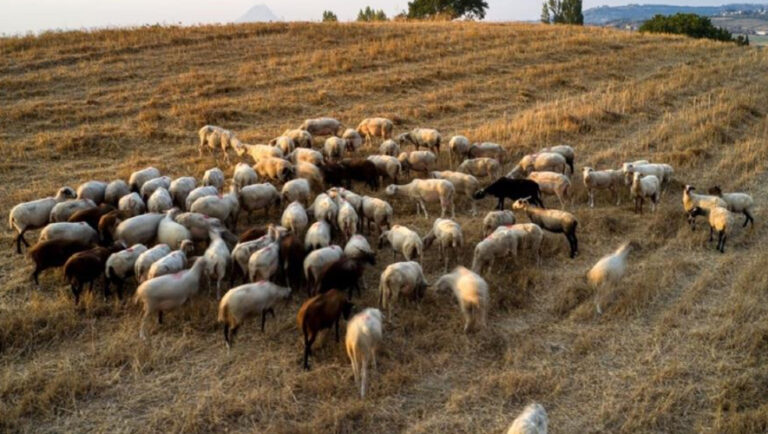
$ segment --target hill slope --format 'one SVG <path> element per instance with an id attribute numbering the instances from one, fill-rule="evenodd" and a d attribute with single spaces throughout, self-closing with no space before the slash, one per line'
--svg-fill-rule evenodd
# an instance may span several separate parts
<path id="1" fill-rule="evenodd" d="M 10 249 L 12 232 L 2 231 L 0 259 L 0 427 L 9 430 L 75 431 L 98 430 L 313 432 L 501 432 L 530 400 L 541 402 L 549 412 L 552 432 L 759 432 L 768 425 L 768 293 L 765 212 L 759 209 L 755 229 L 736 229 L 723 256 L 705 243 L 706 230 L 690 231 L 681 215 L 680 194 L 683 183 L 750 191 L 762 209 L 767 200 L 768 139 L 766 57 L 757 49 L 675 37 L 633 34 L 600 28 L 468 23 L 370 25 L 278 24 L 77 32 L 0 40 L 0 177 L 0 210 L 89 179 L 127 178 L 131 171 L 150 164 L 173 176 L 191 174 L 200 178 L 205 169 L 226 163 L 196 152 L 196 130 L 207 122 L 234 129 L 245 142 L 263 143 L 307 117 L 330 115 L 354 126 L 362 117 L 382 115 L 398 120 L 397 132 L 417 126 L 436 126 L 446 138 L 461 133 L 474 140 L 503 143 L 514 159 L 543 146 L 568 142 L 578 150 L 576 166 L 617 167 L 624 161 L 646 158 L 675 165 L 676 177 L 656 214 L 635 215 L 625 199 L 618 208 L 602 193 L 594 210 L 584 207 L 586 196 L 578 176 L 573 181 L 581 254 L 570 261 L 564 237 L 547 233 L 540 269 L 526 259 L 489 277 L 492 295 L 488 330 L 464 336 L 454 300 L 430 293 L 420 305 L 399 303 L 392 323 L 385 326 L 385 343 L 367 400 L 358 401 L 344 349 L 330 337 L 316 347 L 312 370 L 304 373 L 295 316 L 302 295 L 279 307 L 262 335 L 255 319 L 242 328 L 232 353 L 227 355 L 215 317 L 216 303 L 205 291 L 184 309 L 166 315 L 163 326 L 152 325 L 148 344 L 138 340 L 139 309 L 131 303 L 103 302 L 100 296 L 86 297 L 83 309 L 74 309 L 60 272 L 45 272 L 40 291 L 29 284 L 30 262 Z M 582 276 L 596 260 L 629 238 L 640 241 L 643 249 L 631 258 L 631 270 L 602 317 L 597 317 Z M 468 216 L 466 199 L 456 207 L 469 246 L 459 260 L 469 265 L 481 218 Z M 432 222 L 413 215 L 413 204 L 394 198 L 396 221 L 426 233 Z M 385 250 L 366 277 L 367 290 L 358 305 L 375 305 L 379 271 L 392 260 Z M 441 274 L 436 251 L 429 250 L 423 264 L 431 282 Z M 494 207 L 490 198 L 478 204 L 483 212 Z"/>

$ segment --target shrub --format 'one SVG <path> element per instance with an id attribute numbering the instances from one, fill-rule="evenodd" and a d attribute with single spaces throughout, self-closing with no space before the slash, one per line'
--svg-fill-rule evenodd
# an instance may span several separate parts
<path id="1" fill-rule="evenodd" d="M 733 41 L 745 46 L 748 42 L 741 39 L 734 39 L 732 35 L 728 30 L 714 26 L 711 22 L 710 18 L 701 16 L 694 14 L 687 14 L 679 13 L 672 16 L 656 15 L 652 18 L 644 22 L 639 29 L 641 32 L 662 33 L 681 34 L 696 38 L 705 38 L 722 41 Z"/>

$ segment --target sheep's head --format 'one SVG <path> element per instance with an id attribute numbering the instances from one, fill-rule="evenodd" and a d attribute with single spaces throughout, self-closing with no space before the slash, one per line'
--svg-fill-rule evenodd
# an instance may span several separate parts
<path id="1" fill-rule="evenodd" d="M 695 189 L 696 188 L 691 185 L 685 185 L 684 189 L 684 193 L 687 194 L 688 194 L 695 190 Z"/>
<path id="2" fill-rule="evenodd" d="M 708 190 L 709 195 L 722 196 L 722 191 L 720 187 L 716 185 L 709 189 Z"/>
<path id="3" fill-rule="evenodd" d="M 473 199 L 480 200 L 478 199 L 482 199 L 486 197 L 486 193 L 485 189 L 480 189 L 473 194 Z"/>
<path id="4" fill-rule="evenodd" d="M 189 255 L 194 252 L 194 243 L 190 240 L 186 240 L 186 239 L 181 242 L 179 249 L 187 255 Z"/>
<path id="5" fill-rule="evenodd" d="M 392 196 L 396 194 L 397 192 L 397 185 L 393 184 L 391 184 L 386 187 L 385 192 L 387 195 Z"/>
<path id="6" fill-rule="evenodd" d="M 389 240 L 388 236 L 390 232 L 388 229 L 387 231 L 383 231 L 379 237 L 378 248 L 381 249 L 388 245 L 389 241 Z"/>
<path id="7" fill-rule="evenodd" d="M 70 187 L 61 187 L 57 192 L 57 197 L 61 199 L 72 199 L 76 197 L 77 195 L 75 191 L 75 190 Z"/>
<path id="8" fill-rule="evenodd" d="M 412 140 L 411 139 L 410 133 L 405 132 L 407 133 L 402 133 L 396 137 L 396 142 L 400 145 L 404 145 L 408 142 Z"/>
<path id="9" fill-rule="evenodd" d="M 583 176 L 585 177 L 590 173 L 594 171 L 594 169 L 588 166 L 584 166 L 582 170 Z"/>
<path id="10" fill-rule="evenodd" d="M 528 198 L 522 198 L 524 199 L 519 199 L 514 202 L 512 206 L 513 211 L 514 210 L 525 210 L 529 205 Z"/>
<path id="11" fill-rule="evenodd" d="M 633 184 L 637 182 L 641 179 L 642 179 L 644 175 L 643 174 L 638 172 L 634 172 L 633 174 L 632 181 Z"/>
<path id="12" fill-rule="evenodd" d="M 444 275 L 434 282 L 432 285 L 434 292 L 438 294 L 450 292 L 452 287 L 452 282 L 453 280 L 451 275 Z"/>

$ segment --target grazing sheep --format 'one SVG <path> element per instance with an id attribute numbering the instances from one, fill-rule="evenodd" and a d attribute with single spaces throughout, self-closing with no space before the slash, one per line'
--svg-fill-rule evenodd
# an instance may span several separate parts
<path id="1" fill-rule="evenodd" d="M 412 171 L 419 172 L 425 175 L 434 170 L 437 163 L 437 155 L 429 151 L 413 151 L 411 152 L 402 152 L 397 157 L 401 165 L 402 172 L 407 175 Z"/>
<path id="2" fill-rule="evenodd" d="M 89 181 L 80 185 L 77 190 L 77 199 L 89 199 L 97 204 L 104 202 L 107 184 L 107 183 L 99 181 Z"/>
<path id="3" fill-rule="evenodd" d="M 482 143 L 476 143 L 471 145 L 467 151 L 466 156 L 471 159 L 484 158 L 489 158 L 497 160 L 499 163 L 503 164 L 507 159 L 507 153 L 500 144 L 488 142 L 484 142 Z"/>
<path id="4" fill-rule="evenodd" d="M 120 222 L 115 231 L 115 239 L 123 241 L 127 245 L 141 244 L 150 245 L 152 241 L 156 238 L 158 226 L 160 222 L 166 215 L 158 213 L 151 213 L 149 214 L 144 214 L 132 217 Z"/>
<path id="5" fill-rule="evenodd" d="M 333 225 L 337 224 L 338 206 L 334 200 L 328 195 L 323 192 L 316 197 L 310 208 L 313 216 L 317 220 L 324 220 Z"/>
<path id="6" fill-rule="evenodd" d="M 302 123 L 299 129 L 308 131 L 313 136 L 327 136 L 331 135 L 338 136 L 343 132 L 344 126 L 341 122 L 333 118 L 325 117 L 320 117 L 322 118 L 307 119 Z"/>
<path id="7" fill-rule="evenodd" d="M 270 313 L 274 316 L 274 307 L 279 300 L 288 298 L 291 293 L 290 288 L 282 287 L 271 282 L 262 281 L 255 283 L 245 284 L 231 289 L 226 293 L 219 303 L 217 322 L 223 323 L 224 338 L 228 351 L 234 341 L 235 334 L 244 321 L 258 313 L 261 317 L 261 331 L 264 332 L 266 319 L 266 315 Z"/>
<path id="8" fill-rule="evenodd" d="M 569 201 L 571 196 L 571 183 L 569 178 L 563 174 L 552 172 L 540 171 L 538 172 L 533 172 L 528 175 L 528 179 L 536 182 L 539 186 L 541 193 L 546 194 L 554 195 L 560 200 L 561 208 L 566 208 L 566 201 Z"/>
<path id="9" fill-rule="evenodd" d="M 403 185 L 390 184 L 385 191 L 387 195 L 408 197 L 416 201 L 417 215 L 419 212 L 419 206 L 423 211 L 425 216 L 428 220 L 428 213 L 426 209 L 425 202 L 434 202 L 439 201 L 441 206 L 441 218 L 445 217 L 446 211 L 450 208 L 452 218 L 455 217 L 454 203 L 455 189 L 451 182 L 443 179 L 414 179 L 411 183 Z"/>
<path id="10" fill-rule="evenodd" d="M 686 184 L 683 191 L 683 196 L 682 200 L 684 209 L 688 216 L 688 223 L 693 231 L 695 228 L 695 215 L 691 215 L 690 211 L 694 208 L 697 207 L 701 208 L 705 216 L 707 216 L 710 209 L 717 207 L 722 207 L 727 208 L 728 204 L 720 197 L 712 195 L 706 195 L 694 193 L 695 187 Z"/>
<path id="11" fill-rule="evenodd" d="M 346 200 L 342 199 L 339 208 L 337 216 L 337 225 L 342 234 L 344 240 L 349 240 L 357 231 L 359 220 L 358 215 L 353 206 Z"/>
<path id="12" fill-rule="evenodd" d="M 146 279 L 152 279 L 162 275 L 173 274 L 186 268 L 188 259 L 194 251 L 194 244 L 189 240 L 184 240 L 179 247 L 178 250 L 175 250 L 154 262 L 150 267 L 147 273 Z"/>
<path id="13" fill-rule="evenodd" d="M 525 212 L 531 222 L 537 225 L 541 228 L 554 233 L 563 233 L 568 241 L 570 246 L 570 257 L 573 258 L 578 254 L 578 241 L 576 235 L 578 223 L 577 219 L 570 213 L 564 211 L 543 209 L 532 206 L 526 199 L 521 199 L 513 202 L 513 210 L 521 210 Z"/>
<path id="14" fill-rule="evenodd" d="M 39 241 L 60 240 L 75 241 L 79 241 L 85 244 L 97 244 L 99 240 L 98 232 L 85 222 L 58 222 L 49 224 L 40 232 Z"/>
<path id="15" fill-rule="evenodd" d="M 167 244 L 159 244 L 139 254 L 134 265 L 134 272 L 137 282 L 140 283 L 147 280 L 147 275 L 153 263 L 159 260 L 172 252 L 172 250 Z"/>
<path id="16" fill-rule="evenodd" d="M 209 281 L 216 280 L 216 297 L 218 301 L 221 297 L 221 282 L 225 279 L 227 271 L 230 267 L 231 258 L 229 249 L 226 243 L 222 237 L 222 231 L 213 227 L 209 233 L 210 243 L 204 254 L 205 262 L 205 273 Z"/>
<path id="17" fill-rule="evenodd" d="M 119 199 L 126 195 L 130 193 L 130 188 L 126 182 L 122 180 L 114 180 L 107 185 L 105 190 L 103 202 L 104 202 L 117 207 Z"/>
<path id="18" fill-rule="evenodd" d="M 510 229 L 505 226 L 501 226 L 495 230 L 488 237 L 476 244 L 473 257 L 472 268 L 473 272 L 490 274 L 492 270 L 494 259 L 506 257 L 511 255 L 513 265 L 517 265 L 517 253 L 521 235 L 518 231 Z"/>
<path id="19" fill-rule="evenodd" d="M 379 307 L 387 312 L 387 318 L 391 319 L 392 308 L 401 294 L 414 300 L 423 298 L 428 284 L 424 276 L 422 268 L 419 263 L 412 261 L 406 262 L 399 262 L 391 264 L 383 271 L 380 277 L 379 294 Z"/>
<path id="20" fill-rule="evenodd" d="M 345 341 L 347 354 L 351 362 L 355 384 L 360 383 L 360 396 L 364 399 L 367 388 L 368 368 L 369 360 L 373 365 L 373 369 L 376 369 L 376 352 L 382 341 L 382 314 L 380 310 L 373 308 L 367 308 L 353 317 L 348 321 Z"/>
<path id="21" fill-rule="evenodd" d="M 232 273 L 230 279 L 230 285 L 233 286 L 236 279 L 239 275 L 243 276 L 244 282 L 248 277 L 248 262 L 252 254 L 261 249 L 278 240 L 280 237 L 276 228 L 271 224 L 266 233 L 257 239 L 239 242 L 233 249 L 231 253 L 231 261 L 233 265 Z"/>
<path id="22" fill-rule="evenodd" d="M 322 270 L 317 287 L 320 292 L 326 292 L 332 289 L 336 289 L 340 291 L 347 290 L 349 299 L 351 299 L 355 290 L 357 290 L 358 295 L 361 295 L 361 287 L 365 290 L 365 283 L 362 277 L 364 273 L 366 261 L 374 266 L 375 260 L 372 264 L 369 260 L 349 258 L 342 256 L 340 259 L 328 265 Z"/>
<path id="23" fill-rule="evenodd" d="M 373 265 L 375 264 L 375 253 L 368 242 L 366 238 L 361 235 L 353 235 L 346 244 L 343 252 L 345 257 L 353 259 L 357 259 L 369 262 Z"/>
<path id="24" fill-rule="evenodd" d="M 608 170 L 597 171 L 590 167 L 585 166 L 582 170 L 583 182 L 588 192 L 588 203 L 591 208 L 594 208 L 594 196 L 596 190 L 610 190 L 616 197 L 616 205 L 620 206 L 620 189 L 623 182 L 623 174 L 621 170 L 608 169 Z"/>
<path id="25" fill-rule="evenodd" d="M 247 213 L 248 221 L 251 221 L 251 214 L 255 211 L 260 210 L 264 210 L 264 216 L 268 215 L 272 207 L 279 208 L 281 201 L 281 196 L 277 189 L 270 183 L 263 183 L 245 186 L 239 192 L 239 201 L 242 208 Z"/>
<path id="26" fill-rule="evenodd" d="M 258 176 L 261 178 L 279 182 L 284 182 L 292 178 L 295 173 L 295 168 L 291 163 L 281 158 L 265 158 L 256 163 L 253 167 Z"/>
<path id="27" fill-rule="evenodd" d="M 416 260 L 418 262 L 422 262 L 423 252 L 423 242 L 416 232 L 404 226 L 395 224 L 392 228 L 381 233 L 379 240 L 379 250 L 388 245 L 392 249 L 393 261 L 395 260 L 398 251 L 402 254 L 406 261 Z"/>
<path id="28" fill-rule="evenodd" d="M 363 138 L 355 129 L 347 128 L 342 135 L 342 139 L 345 140 L 346 151 L 351 152 L 355 152 L 363 143 Z"/>
<path id="29" fill-rule="evenodd" d="M 518 164 L 525 174 L 530 174 L 531 172 L 544 171 L 555 172 L 566 175 L 569 166 L 568 165 L 565 157 L 559 153 L 551 152 L 540 152 L 542 153 L 530 154 L 523 157 Z"/>
<path id="30" fill-rule="evenodd" d="M 717 206 L 707 211 L 700 207 L 693 207 L 688 213 L 689 219 L 693 220 L 695 217 L 700 215 L 707 216 L 710 228 L 709 242 L 711 242 L 713 238 L 713 232 L 717 230 L 718 236 L 717 250 L 724 254 L 724 247 L 728 234 L 735 225 L 734 216 L 727 208 Z"/>
<path id="31" fill-rule="evenodd" d="M 287 206 L 282 215 L 281 220 L 281 225 L 297 236 L 301 236 L 308 223 L 308 218 L 307 213 L 303 206 L 298 202 L 292 202 Z"/>
<path id="32" fill-rule="evenodd" d="M 131 216 L 137 216 L 146 212 L 146 205 L 138 193 L 133 192 L 120 198 L 118 205 L 118 210 L 125 211 L 131 214 Z"/>
<path id="33" fill-rule="evenodd" d="M 391 139 L 393 134 L 394 126 L 393 122 L 387 118 L 377 117 L 372 118 L 367 118 L 362 120 L 358 125 L 356 131 L 365 138 L 365 143 L 369 145 L 372 144 L 374 137 L 379 137 L 385 140 Z"/>
<path id="34" fill-rule="evenodd" d="M 9 228 L 14 230 L 18 233 L 14 239 L 17 247 L 17 253 L 21 254 L 21 242 L 28 248 L 30 244 L 24 239 L 24 234 L 27 230 L 40 228 L 44 226 L 48 223 L 52 210 L 56 204 L 61 203 L 76 196 L 76 192 L 70 187 L 62 187 L 57 192 L 56 196 L 20 203 L 13 207 L 9 214 Z"/>
<path id="35" fill-rule="evenodd" d="M 737 192 L 729 193 L 723 193 L 719 186 L 715 186 L 708 190 L 709 194 L 717 196 L 724 200 L 728 206 L 728 210 L 735 213 L 742 213 L 746 216 L 742 227 L 746 227 L 750 221 L 754 229 L 754 220 L 753 215 L 754 211 L 753 207 L 754 203 L 752 196 L 746 193 Z"/>
<path id="36" fill-rule="evenodd" d="M 459 262 L 459 253 L 463 245 L 463 233 L 459 224 L 452 220 L 448 219 L 436 219 L 431 229 L 423 239 L 424 248 L 428 249 L 436 239 L 438 243 L 439 258 L 444 259 L 444 272 L 447 272 L 449 260 L 448 256 L 445 252 L 446 249 L 452 249 L 456 262 Z"/>
<path id="37" fill-rule="evenodd" d="M 103 203 L 96 207 L 78 211 L 71 215 L 67 222 L 84 222 L 98 231 L 98 225 L 101 217 L 115 210 L 113 206 Z"/>
<path id="38" fill-rule="evenodd" d="M 547 434 L 548 430 L 548 416 L 544 407 L 537 403 L 534 403 L 527 406 L 513 422 L 508 429 L 506 434 Z"/>
<path id="39" fill-rule="evenodd" d="M 374 163 L 368 160 L 360 158 L 354 159 L 346 159 L 342 160 L 341 165 L 343 169 L 342 173 L 347 183 L 347 188 L 351 188 L 351 181 L 356 181 L 365 183 L 373 190 L 377 190 L 380 186 L 379 182 L 378 171 Z"/>
<path id="40" fill-rule="evenodd" d="M 143 184 L 152 179 L 160 177 L 161 175 L 159 170 L 153 167 L 147 167 L 147 168 L 136 171 L 131 174 L 129 180 L 129 186 L 132 191 L 138 193 L 143 185 Z"/>
<path id="41" fill-rule="evenodd" d="M 248 229 L 240 234 L 238 238 L 238 243 L 242 243 L 255 240 L 267 234 L 267 227 L 263 226 L 256 226 Z"/>
<path id="42" fill-rule="evenodd" d="M 137 288 L 134 301 L 143 303 L 143 313 L 140 325 L 140 338 L 145 341 L 145 324 L 148 316 L 158 313 L 158 323 L 162 324 L 163 313 L 181 306 L 193 295 L 198 292 L 201 278 L 206 266 L 206 258 L 200 256 L 190 269 L 170 275 L 161 276 L 144 282 Z"/>
<path id="43" fill-rule="evenodd" d="M 323 175 L 320 169 L 316 165 L 305 162 L 298 162 L 295 167 L 295 178 L 302 178 L 307 180 L 314 191 L 322 191 L 324 187 Z"/>
<path id="44" fill-rule="evenodd" d="M 630 191 L 631 196 L 635 202 L 635 213 L 642 213 L 642 209 L 645 198 L 650 198 L 651 202 L 651 211 L 655 213 L 656 204 L 658 203 L 660 194 L 660 181 L 655 175 L 644 175 L 639 172 L 635 172 L 633 176 L 633 180 Z"/>
<path id="45" fill-rule="evenodd" d="M 235 135 L 230 131 L 220 127 L 211 125 L 204 125 L 198 132 L 200 142 L 198 147 L 199 151 L 199 156 L 202 156 L 203 150 L 207 145 L 212 154 L 217 148 L 221 148 L 222 151 L 227 161 L 229 161 L 229 157 L 226 148 L 231 147 L 235 148 Z"/>
<path id="46" fill-rule="evenodd" d="M 525 249 L 532 251 L 537 266 L 539 266 L 541 261 L 541 246 L 543 241 L 544 235 L 541 227 L 534 223 L 520 223 L 507 226 L 504 228 L 518 231 L 518 250 Z"/>
<path id="47" fill-rule="evenodd" d="M 492 233 L 497 227 L 509 225 L 514 225 L 516 221 L 515 214 L 511 211 L 507 210 L 497 211 L 491 211 L 483 218 L 483 236 L 486 237 Z"/>
<path id="48" fill-rule="evenodd" d="M 217 190 L 221 190 L 224 185 L 225 181 L 225 176 L 222 170 L 216 167 L 205 171 L 202 181 L 202 186 L 214 186 Z"/>
<path id="49" fill-rule="evenodd" d="M 49 219 L 50 222 L 66 222 L 72 215 L 78 211 L 84 210 L 97 207 L 96 203 L 88 199 L 75 199 L 56 203 L 51 209 Z"/>
<path id="50" fill-rule="evenodd" d="M 72 292 L 75 300 L 75 305 L 79 304 L 79 300 L 83 287 L 86 283 L 90 283 L 90 290 L 93 291 L 93 283 L 104 275 L 106 261 L 111 254 L 118 252 L 124 249 L 126 246 L 119 242 L 108 248 L 99 246 L 73 254 L 66 262 L 63 269 L 66 282 L 70 283 Z M 108 296 L 106 283 L 104 286 L 104 299 Z"/>
<path id="51" fill-rule="evenodd" d="M 238 199 L 238 195 L 235 191 L 234 185 L 232 186 L 229 193 L 219 196 L 205 196 L 198 199 L 194 202 L 190 208 L 191 212 L 203 214 L 217 219 L 233 230 L 235 230 L 238 216 L 240 209 L 240 203 Z"/>
<path id="52" fill-rule="evenodd" d="M 342 187 L 333 187 L 328 189 L 327 193 L 334 201 L 339 207 L 342 201 L 348 202 L 353 208 L 356 213 L 361 217 L 362 211 L 362 207 L 363 197 L 353 192 Z"/>
<path id="53" fill-rule="evenodd" d="M 595 304 L 597 313 L 602 314 L 601 302 L 604 295 L 604 290 L 607 289 L 613 291 L 624 275 L 626 271 L 627 259 L 632 250 L 637 249 L 637 244 L 633 242 L 625 242 L 615 251 L 601 258 L 587 273 L 587 281 L 593 288 L 595 292 Z"/>
<path id="54" fill-rule="evenodd" d="M 450 171 L 434 171 L 430 173 L 431 178 L 436 179 L 444 179 L 450 181 L 453 185 L 457 194 L 462 194 L 468 197 L 471 204 L 471 215 L 476 216 L 476 205 L 474 199 L 475 196 L 480 189 L 480 182 L 473 176 L 468 174 Z"/>
<path id="55" fill-rule="evenodd" d="M 122 290 L 124 281 L 129 277 L 134 274 L 135 266 L 137 260 L 141 254 L 147 251 L 147 247 L 142 244 L 136 244 L 128 248 L 111 254 L 107 260 L 105 266 L 105 292 L 109 291 L 110 283 L 116 283 L 118 298 L 122 300 Z"/>
<path id="56" fill-rule="evenodd" d="M 217 219 L 199 213 L 187 212 L 177 215 L 174 219 L 177 223 L 181 224 L 189 230 L 193 241 L 202 241 L 206 242 L 209 240 L 208 235 L 212 227 L 221 228 L 221 222 Z"/>
<path id="57" fill-rule="evenodd" d="M 379 154 L 396 157 L 401 153 L 399 144 L 393 140 L 390 139 L 383 141 L 379 148 Z"/>
<path id="58" fill-rule="evenodd" d="M 29 248 L 28 254 L 36 266 L 32 274 L 32 278 L 35 284 L 39 285 L 38 277 L 41 272 L 50 268 L 62 267 L 72 255 L 78 252 L 94 247 L 93 243 L 85 243 L 79 240 L 53 239 L 54 240 L 41 241 Z"/>
<path id="59" fill-rule="evenodd" d="M 344 294 L 336 290 L 331 290 L 308 299 L 302 305 L 297 315 L 297 324 L 303 335 L 304 339 L 304 368 L 309 371 L 309 357 L 311 354 L 311 348 L 318 334 L 321 330 L 330 328 L 335 325 L 336 335 L 336 341 L 339 342 L 339 323 L 342 315 L 346 321 L 349 317 L 353 306 L 352 303 L 348 302 Z"/>
<path id="60" fill-rule="evenodd" d="M 114 210 L 103 215 L 99 220 L 97 228 L 101 243 L 105 245 L 113 243 L 115 236 L 117 226 L 123 221 L 133 216 L 130 212 L 126 211 Z"/>
<path id="61" fill-rule="evenodd" d="M 462 135 L 456 135 L 451 138 L 448 144 L 451 167 L 452 167 L 454 161 L 459 162 L 463 161 L 467 157 L 471 145 L 469 139 Z"/>
<path id="62" fill-rule="evenodd" d="M 366 158 L 375 165 L 381 183 L 386 178 L 392 182 L 396 182 L 402 170 L 399 160 L 395 157 L 387 155 L 372 155 Z"/>
<path id="63" fill-rule="evenodd" d="M 286 156 L 287 159 L 294 164 L 302 162 L 310 163 L 319 166 L 324 163 L 324 159 L 323 154 L 317 151 L 312 149 L 302 148 L 298 148 Z"/>
<path id="64" fill-rule="evenodd" d="M 279 269 L 279 246 L 278 242 L 273 242 L 258 250 L 251 255 L 248 261 L 248 274 L 250 282 L 263 281 L 270 281 L 277 273 Z"/>
<path id="65" fill-rule="evenodd" d="M 345 151 L 347 148 L 347 143 L 344 139 L 337 137 L 329 137 L 324 143 L 322 150 L 322 154 L 326 160 L 332 162 L 339 161 L 343 158 Z"/>
<path id="66" fill-rule="evenodd" d="M 163 213 L 174 207 L 173 206 L 173 200 L 170 194 L 167 189 L 160 187 L 155 190 L 149 198 L 147 202 L 147 208 L 148 212 L 153 213 Z"/>
<path id="67" fill-rule="evenodd" d="M 439 155 L 441 140 L 441 136 L 438 130 L 426 128 L 415 128 L 409 132 L 403 133 L 397 136 L 397 142 L 402 146 L 409 142 L 415 146 L 417 152 L 420 147 L 424 147 L 431 151 L 436 155 Z"/>
<path id="68" fill-rule="evenodd" d="M 291 153 L 295 149 L 296 145 L 292 138 L 285 136 L 280 136 L 271 140 L 268 145 L 274 146 L 278 148 L 282 151 L 283 155 L 286 156 Z"/>
<path id="69" fill-rule="evenodd" d="M 236 192 L 239 192 L 242 188 L 246 186 L 255 184 L 259 182 L 259 177 L 251 166 L 245 163 L 238 163 L 235 167 L 233 174 L 233 183 Z"/>
<path id="70" fill-rule="evenodd" d="M 482 277 L 462 266 L 457 266 L 452 272 L 444 275 L 437 280 L 433 285 L 438 293 L 450 290 L 454 295 L 459 303 L 465 321 L 464 330 L 465 333 L 477 327 L 481 328 L 485 327 L 487 314 L 489 296 L 488 285 Z"/>
<path id="71" fill-rule="evenodd" d="M 391 226 L 391 221 L 393 214 L 393 207 L 387 202 L 380 199 L 367 196 L 363 196 L 362 201 L 362 216 L 361 214 L 362 227 L 366 229 L 370 232 L 370 223 L 373 222 L 379 230 L 380 233 L 385 226 L 388 230 Z"/>
<path id="72" fill-rule="evenodd" d="M 311 148 L 313 143 L 312 142 L 312 135 L 308 131 L 300 129 L 288 129 L 282 133 L 282 136 L 288 137 L 292 139 L 296 147 L 301 148 Z"/>
<path id="73" fill-rule="evenodd" d="M 336 245 L 328 246 L 313 251 L 307 254 L 303 263 L 303 268 L 304 276 L 306 280 L 308 293 L 316 293 L 319 288 L 323 271 L 331 264 L 339 260 L 343 254 L 342 248 Z"/>
<path id="74" fill-rule="evenodd" d="M 186 201 L 191 192 L 196 188 L 197 181 L 194 177 L 186 176 L 175 179 L 172 181 L 169 188 L 169 192 L 172 196 L 174 205 L 180 209 L 186 210 Z"/>
<path id="75" fill-rule="evenodd" d="M 282 275 L 282 280 L 295 291 L 299 291 L 300 289 L 305 287 L 305 283 L 303 273 L 303 264 L 306 256 L 306 252 L 300 239 L 292 234 L 287 233 L 280 236 L 279 259 L 280 264 L 279 271 Z"/>
<path id="76" fill-rule="evenodd" d="M 167 190 L 170 188 L 171 178 L 167 176 L 161 176 L 163 177 L 154 178 L 145 182 L 142 186 L 140 190 L 140 194 L 143 200 L 147 201 L 157 190 L 161 188 Z"/>
<path id="77" fill-rule="evenodd" d="M 296 201 L 302 203 L 305 207 L 308 203 L 311 192 L 309 182 L 305 179 L 298 178 L 287 182 L 284 185 L 281 192 L 281 201 L 284 203 L 290 203 Z"/>
<path id="78" fill-rule="evenodd" d="M 236 150 L 238 156 L 242 157 L 246 155 L 250 156 L 253 161 L 257 163 L 265 159 L 274 158 L 282 159 L 284 156 L 281 149 L 272 146 L 260 144 L 255 145 L 245 144 L 241 144 Z"/>
<path id="79" fill-rule="evenodd" d="M 307 231 L 305 236 L 304 247 L 306 251 L 310 251 L 329 246 L 331 241 L 331 225 L 324 220 L 319 220 L 311 225 Z"/>
<path id="80" fill-rule="evenodd" d="M 572 146 L 564 145 L 555 145 L 557 146 L 548 147 L 541 150 L 540 152 L 555 153 L 562 155 L 565 158 L 570 170 L 571 174 L 575 173 L 574 167 L 575 151 Z"/>
<path id="81" fill-rule="evenodd" d="M 622 170 L 625 176 L 625 185 L 631 185 L 633 181 L 633 173 L 640 173 L 644 175 L 655 175 L 659 180 L 661 186 L 666 186 L 671 181 L 674 174 L 673 168 L 667 164 L 650 164 L 652 163 L 639 164 L 636 162 L 631 163 L 623 163 Z"/>
<path id="82" fill-rule="evenodd" d="M 502 177 L 495 181 L 487 187 L 476 192 L 472 197 L 477 200 L 483 199 L 487 194 L 495 197 L 499 200 L 496 209 L 500 211 L 504 210 L 504 200 L 508 198 L 514 201 L 523 198 L 528 198 L 533 203 L 543 208 L 545 207 L 541 199 L 541 191 L 538 183 L 528 179 L 511 179 L 507 177 Z"/>

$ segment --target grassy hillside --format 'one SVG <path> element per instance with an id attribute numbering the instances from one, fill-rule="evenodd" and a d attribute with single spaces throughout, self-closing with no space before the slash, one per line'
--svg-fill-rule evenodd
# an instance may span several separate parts
<path id="1" fill-rule="evenodd" d="M 329 114 L 353 126 L 363 117 L 381 115 L 397 120 L 397 132 L 417 126 L 437 127 L 446 138 L 454 134 L 505 144 L 515 159 L 545 145 L 568 143 L 577 148 L 577 166 L 616 167 L 622 162 L 642 157 L 676 166 L 676 178 L 655 214 L 634 215 L 627 200 L 617 208 L 602 194 L 595 209 L 585 208 L 586 196 L 579 176 L 575 177 L 575 213 L 580 221 L 580 256 L 570 261 L 564 236 L 546 234 L 543 265 L 538 269 L 528 260 L 488 277 L 492 296 L 488 330 L 464 336 L 456 301 L 429 293 L 421 305 L 399 304 L 393 322 L 385 326 L 385 343 L 367 400 L 358 400 L 344 349 L 330 337 L 316 348 L 312 371 L 301 370 L 302 350 L 294 320 L 301 296 L 279 307 L 262 335 L 255 320 L 242 328 L 232 353 L 227 355 L 215 317 L 215 300 L 204 292 L 183 309 L 168 314 L 162 327 L 153 324 L 148 344 L 138 340 L 139 307 L 93 296 L 77 311 L 59 271 L 44 273 L 39 290 L 29 282 L 30 261 L 11 250 L 12 231 L 2 231 L 0 257 L 0 427 L 4 430 L 97 431 L 420 432 L 501 432 L 529 401 L 540 401 L 549 411 L 552 432 L 755 432 L 768 430 L 768 283 L 764 203 L 768 203 L 768 121 L 766 114 L 768 57 L 758 49 L 674 37 L 633 34 L 606 29 L 512 24 L 405 24 L 359 25 L 279 24 L 77 32 L 0 40 L 0 210 L 90 179 L 127 178 L 131 171 L 151 164 L 171 175 L 201 175 L 205 169 L 225 163 L 196 153 L 196 129 L 208 122 L 235 130 L 246 143 L 264 142 L 309 117 Z M 685 224 L 680 198 L 685 183 L 751 192 L 759 206 L 754 230 L 736 228 L 723 256 L 707 245 L 705 227 L 692 233 Z M 611 305 L 597 318 L 583 274 L 600 257 L 631 238 L 643 245 Z M 470 218 L 466 200 L 456 206 L 469 245 L 461 261 L 469 265 L 482 217 Z M 413 215 L 413 204 L 394 199 L 396 221 L 425 233 L 432 222 Z M 379 272 L 392 260 L 388 251 L 378 255 L 378 266 L 366 274 L 367 291 L 357 305 L 374 305 Z M 441 275 L 436 251 L 426 253 L 424 266 L 430 282 Z M 484 213 L 495 205 L 489 198 L 478 205 Z"/>

